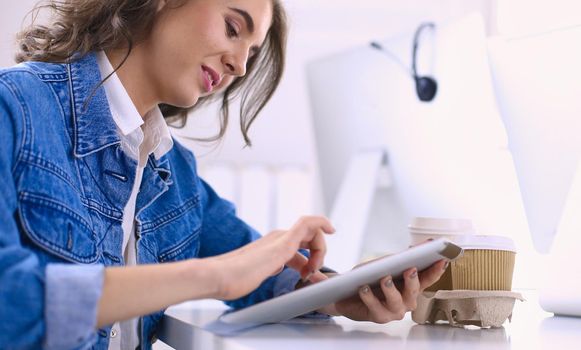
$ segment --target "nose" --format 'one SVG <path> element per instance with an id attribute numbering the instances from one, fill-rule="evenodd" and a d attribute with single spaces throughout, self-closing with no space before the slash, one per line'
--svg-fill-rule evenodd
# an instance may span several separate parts
<path id="1" fill-rule="evenodd" d="M 248 54 L 244 53 L 237 54 L 228 54 L 224 55 L 222 60 L 224 65 L 227 69 L 227 73 L 236 76 L 244 76 L 246 73 L 246 67 L 248 56 Z"/>

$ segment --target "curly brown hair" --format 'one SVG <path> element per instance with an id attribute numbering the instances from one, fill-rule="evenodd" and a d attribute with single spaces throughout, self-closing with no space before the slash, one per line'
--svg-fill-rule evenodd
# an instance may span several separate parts
<path id="1" fill-rule="evenodd" d="M 49 0 L 37 5 L 31 12 L 33 16 L 33 23 L 18 34 L 17 39 L 19 49 L 15 57 L 16 62 L 33 61 L 67 63 L 80 58 L 93 51 L 127 48 L 126 57 L 115 70 L 121 67 L 131 52 L 134 45 L 147 38 L 155 21 L 159 0 Z M 219 141 L 225 133 L 229 118 L 229 105 L 235 98 L 240 98 L 240 126 L 246 145 L 252 146 L 247 132 L 257 116 L 273 95 L 281 80 L 285 64 L 285 55 L 287 36 L 287 24 L 285 11 L 279 0 L 273 0 L 273 18 L 266 39 L 259 52 L 248 60 L 245 76 L 236 78 L 219 96 L 201 98 L 196 105 L 189 108 L 182 108 L 165 104 L 159 106 L 165 118 L 176 127 L 184 127 L 189 112 L 211 99 L 221 99 L 220 124 L 220 131 L 214 136 L 197 140 L 208 141 Z M 45 25 L 36 24 L 34 20 L 40 11 L 49 9 L 52 14 L 50 24 Z M 176 8 L 191 0 L 170 0 Z"/>

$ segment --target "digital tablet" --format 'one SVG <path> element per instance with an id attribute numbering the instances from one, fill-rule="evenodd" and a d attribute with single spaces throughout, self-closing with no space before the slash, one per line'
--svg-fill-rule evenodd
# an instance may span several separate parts
<path id="1" fill-rule="evenodd" d="M 462 248 L 445 239 L 438 239 L 408 249 L 404 251 L 377 259 L 350 271 L 275 298 L 221 316 L 220 321 L 227 324 L 236 324 L 255 325 L 280 322 L 305 314 L 358 293 L 359 288 L 364 285 L 375 286 L 381 278 L 391 274 L 394 280 L 401 278 L 404 271 L 415 266 L 420 271 L 425 269 L 441 259 L 453 260 L 462 254 Z"/>

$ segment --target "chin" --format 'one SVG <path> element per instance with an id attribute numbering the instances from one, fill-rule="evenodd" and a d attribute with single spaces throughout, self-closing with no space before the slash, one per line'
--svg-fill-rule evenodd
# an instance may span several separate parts
<path id="1" fill-rule="evenodd" d="M 176 96 L 173 98 L 169 100 L 168 104 L 181 108 L 189 108 L 194 106 L 198 101 L 200 97 L 198 93 L 194 93 L 188 96 Z"/>

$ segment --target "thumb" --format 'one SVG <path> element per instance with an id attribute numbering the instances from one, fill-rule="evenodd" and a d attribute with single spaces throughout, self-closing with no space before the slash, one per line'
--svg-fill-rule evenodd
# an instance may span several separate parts
<path id="1" fill-rule="evenodd" d="M 328 278 L 328 277 L 319 271 L 309 275 L 309 273 L 304 269 L 308 264 L 309 259 L 299 252 L 296 252 L 294 256 L 286 263 L 286 267 L 287 266 L 301 273 L 301 277 L 303 280 L 307 280 L 313 283 L 319 282 Z"/>
<path id="2" fill-rule="evenodd" d="M 299 252 L 296 252 L 294 256 L 288 261 L 286 263 L 287 266 L 297 271 L 302 272 L 303 268 L 308 264 L 308 258 Z M 305 276 L 300 276 L 303 277 Z"/>

